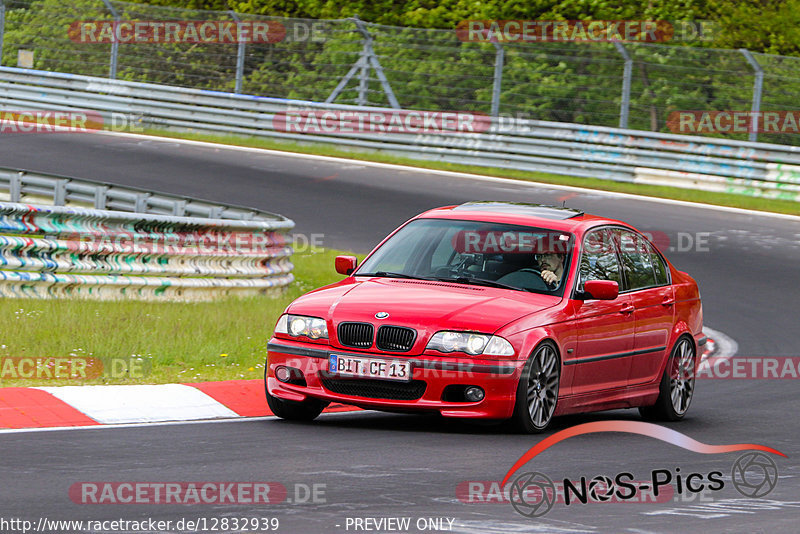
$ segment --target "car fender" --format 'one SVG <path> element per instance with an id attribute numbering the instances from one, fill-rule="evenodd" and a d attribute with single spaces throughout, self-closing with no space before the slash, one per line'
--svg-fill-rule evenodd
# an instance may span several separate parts
<path id="1" fill-rule="evenodd" d="M 659 380 L 665 371 L 667 363 L 678 340 L 682 336 L 687 335 L 690 339 L 695 348 L 696 354 L 698 349 L 692 332 L 687 323 L 682 320 L 678 320 L 675 324 L 670 334 L 668 341 L 667 349 L 665 352 L 665 356 L 661 365 L 661 370 L 659 374 Z"/>
<path id="2" fill-rule="evenodd" d="M 566 373 L 563 361 L 563 356 L 565 348 L 560 341 L 560 332 L 556 325 L 549 325 L 534 328 L 519 332 L 509 336 L 507 338 L 517 350 L 517 361 L 525 363 L 531 355 L 536 347 L 545 340 L 551 341 L 555 346 L 558 354 L 560 365 L 561 382 L 562 386 L 568 386 L 571 376 L 565 376 Z M 520 365 L 514 377 L 518 380 L 521 376 L 524 365 Z"/>

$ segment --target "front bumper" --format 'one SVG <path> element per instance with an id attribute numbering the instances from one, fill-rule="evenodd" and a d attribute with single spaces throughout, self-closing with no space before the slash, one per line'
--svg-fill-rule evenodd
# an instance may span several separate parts
<path id="1" fill-rule="evenodd" d="M 517 386 L 524 361 L 492 360 L 424 355 L 412 357 L 388 353 L 341 350 L 321 345 L 273 339 L 269 342 L 266 372 L 266 386 L 271 395 L 285 400 L 302 401 L 309 397 L 348 404 L 370 409 L 393 411 L 436 411 L 449 417 L 504 419 L 512 416 Z M 400 382 L 344 377 L 327 372 L 331 354 L 412 361 L 412 382 Z M 478 402 L 454 401 L 449 386 L 479 386 L 485 391 L 484 399 Z M 275 376 L 275 368 L 282 365 L 301 370 L 304 376 L 305 385 L 280 382 Z"/>

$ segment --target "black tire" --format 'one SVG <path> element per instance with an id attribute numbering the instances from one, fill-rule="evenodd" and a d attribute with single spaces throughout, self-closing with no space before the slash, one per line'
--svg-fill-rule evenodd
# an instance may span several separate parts
<path id="1" fill-rule="evenodd" d="M 515 430 L 522 433 L 530 434 L 544 432 L 551 424 L 558 400 L 558 394 L 560 382 L 560 369 L 561 363 L 556 346 L 552 341 L 546 340 L 539 344 L 534 350 L 523 368 L 519 383 L 517 387 L 514 411 L 510 421 Z"/>
<path id="2" fill-rule="evenodd" d="M 264 384 L 267 403 L 273 414 L 285 420 L 298 421 L 310 421 L 315 419 L 330 403 L 316 399 L 309 398 L 301 402 L 290 401 L 278 398 L 273 396 L 269 393 L 266 381 L 266 374 L 267 365 L 265 371 L 265 379 Z"/>
<path id="3" fill-rule="evenodd" d="M 290 401 L 271 396 L 267 391 L 266 395 L 268 405 L 273 414 L 285 420 L 298 421 L 310 421 L 319 416 L 328 403 L 315 399 L 308 398 L 307 400 L 300 402 Z"/>
<path id="4" fill-rule="evenodd" d="M 682 419 L 688 410 L 694 393 L 695 386 L 696 350 L 693 340 L 687 336 L 682 336 L 675 344 L 662 376 L 659 388 L 659 395 L 654 405 L 639 407 L 639 412 L 644 419 L 658 421 L 677 421 Z"/>

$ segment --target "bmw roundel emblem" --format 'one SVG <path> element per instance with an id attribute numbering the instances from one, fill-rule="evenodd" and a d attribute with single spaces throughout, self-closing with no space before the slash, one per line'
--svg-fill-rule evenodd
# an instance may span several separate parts
<path id="1" fill-rule="evenodd" d="M 378 319 L 384 319 L 389 317 L 389 315 L 387 312 L 383 312 L 383 311 L 375 314 L 375 317 Z"/>

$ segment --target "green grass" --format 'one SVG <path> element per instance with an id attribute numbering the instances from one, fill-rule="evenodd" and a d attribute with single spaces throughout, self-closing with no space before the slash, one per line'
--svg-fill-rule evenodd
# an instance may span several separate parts
<path id="1" fill-rule="evenodd" d="M 279 150 L 291 152 L 329 156 L 403 165 L 427 169 L 443 170 L 571 186 L 694 202 L 771 212 L 800 215 L 800 202 L 752 197 L 729 193 L 718 193 L 652 185 L 624 183 L 590 178 L 573 177 L 544 173 L 491 168 L 469 165 L 461 165 L 442 162 L 419 160 L 372 151 L 346 150 L 329 145 L 309 143 L 300 143 L 262 138 L 150 129 L 144 129 L 145 134 L 202 141 L 222 144 Z"/>
<path id="2" fill-rule="evenodd" d="M 166 383 L 262 378 L 268 340 L 279 315 L 291 301 L 307 291 L 342 279 L 334 270 L 333 259 L 340 251 L 317 249 L 293 256 L 296 280 L 284 294 L 277 298 L 264 297 L 241 299 L 230 298 L 211 302 L 191 303 L 121 301 L 99 302 L 84 300 L 44 300 L 0 299 L 0 358 L 78 358 L 88 356 L 101 359 L 115 358 L 128 363 L 130 358 L 141 363 L 142 372 L 135 372 L 133 376 L 105 376 L 94 379 L 0 379 L 0 386 Z"/>

